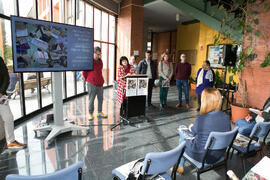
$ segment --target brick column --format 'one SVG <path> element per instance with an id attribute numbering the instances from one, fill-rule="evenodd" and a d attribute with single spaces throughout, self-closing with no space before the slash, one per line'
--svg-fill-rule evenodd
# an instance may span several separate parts
<path id="1" fill-rule="evenodd" d="M 270 95 L 270 67 L 260 68 L 260 64 L 264 61 L 266 52 L 270 52 L 270 22 L 269 24 L 270 18 L 270 10 L 265 12 L 264 9 L 263 2 L 259 7 L 255 7 L 259 13 L 257 16 L 259 23 L 258 27 L 261 32 L 264 36 L 259 38 L 253 35 L 254 41 L 253 39 L 254 46 L 253 44 L 254 51 L 258 57 L 251 62 L 246 65 L 244 71 L 242 75 L 243 79 L 245 80 L 247 84 L 248 98 L 248 102 L 249 106 L 254 107 L 262 108 L 266 100 Z M 237 95 L 237 101 L 239 102 L 240 99 Z M 270 3 L 270 0 L 264 1 Z M 249 42 L 244 42 L 247 43 Z"/>
<path id="2" fill-rule="evenodd" d="M 144 56 L 144 50 L 142 49 L 143 45 L 143 4 L 142 0 L 123 0 L 120 5 L 120 15 L 118 16 L 117 31 L 117 68 L 119 64 L 119 58 L 122 56 L 127 56 L 128 58 L 133 55 L 134 51 L 135 50 L 139 51 L 139 58 L 137 58 L 137 61 L 141 60 Z"/>

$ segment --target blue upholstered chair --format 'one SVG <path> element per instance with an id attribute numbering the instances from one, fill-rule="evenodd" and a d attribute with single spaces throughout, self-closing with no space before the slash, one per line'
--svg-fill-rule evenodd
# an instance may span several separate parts
<path id="1" fill-rule="evenodd" d="M 146 175 L 152 175 L 157 174 L 164 178 L 166 179 L 164 180 L 169 180 L 173 179 L 175 180 L 176 176 L 176 171 L 178 167 L 179 163 L 184 151 L 185 146 L 185 142 L 183 142 L 175 148 L 169 151 L 163 152 L 152 152 L 147 154 L 144 159 L 143 166 L 141 171 L 142 179 L 144 179 Z M 127 178 L 130 171 L 136 161 L 131 162 L 123 165 L 113 170 L 112 173 L 115 179 L 125 180 Z M 171 176 L 166 173 L 171 167 L 174 167 Z"/>
<path id="2" fill-rule="evenodd" d="M 260 123 L 256 123 L 251 132 L 250 136 L 248 137 L 245 136 L 248 141 L 247 145 L 245 146 L 239 146 L 235 141 L 234 144 L 232 146 L 233 151 L 232 152 L 232 156 L 234 151 L 234 150 L 238 151 L 240 156 L 242 160 L 242 167 L 245 175 L 246 172 L 245 161 L 246 158 L 257 154 L 257 152 L 260 152 L 261 159 L 262 157 L 262 149 L 265 144 L 266 137 L 267 137 L 270 131 L 270 122 L 258 122 Z M 260 138 L 264 138 L 263 139 L 262 143 L 257 142 Z"/>
<path id="3" fill-rule="evenodd" d="M 82 170 L 83 164 L 82 162 L 78 162 L 78 163 L 72 165 L 66 168 L 49 174 L 32 176 L 25 176 L 13 174 L 8 175 L 6 178 L 6 180 L 82 180 Z"/>
<path id="4" fill-rule="evenodd" d="M 232 146 L 234 140 L 238 132 L 238 126 L 231 131 L 227 132 L 211 132 L 208 137 L 208 139 L 204 147 L 205 151 L 202 162 L 199 162 L 188 156 L 185 152 L 183 156 L 187 160 L 196 168 L 197 172 L 197 179 L 199 180 L 200 178 L 200 174 L 205 172 L 217 168 L 215 167 L 225 166 L 225 175 L 227 178 L 227 158 L 228 160 L 230 150 Z M 226 150 L 223 157 L 215 163 L 211 164 L 207 164 L 205 160 L 209 151 L 210 150 Z"/>

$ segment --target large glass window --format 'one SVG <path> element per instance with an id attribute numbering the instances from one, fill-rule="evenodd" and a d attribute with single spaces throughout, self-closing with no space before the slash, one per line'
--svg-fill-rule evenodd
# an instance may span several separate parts
<path id="1" fill-rule="evenodd" d="M 109 58 L 108 62 L 109 66 L 108 64 L 109 69 L 108 67 L 109 75 L 109 80 L 108 78 L 109 85 L 113 85 L 114 78 L 115 60 L 115 46 L 111 44 L 109 46 Z"/>
<path id="2" fill-rule="evenodd" d="M 108 44 L 104 43 L 103 42 L 101 48 L 102 52 L 102 56 L 103 66 L 103 72 L 102 70 L 104 81 L 104 86 L 107 86 L 108 84 Z"/>
<path id="3" fill-rule="evenodd" d="M 75 0 L 66 0 L 66 9 L 65 7 L 66 11 L 65 14 L 66 14 L 65 18 L 66 20 L 64 21 L 68 23 L 66 24 L 72 24 L 73 26 L 75 18 L 74 16 L 75 14 Z"/>
<path id="4" fill-rule="evenodd" d="M 109 23 L 108 18 L 109 20 L 108 16 L 108 13 L 104 12 L 102 12 L 102 34 L 101 38 L 102 36 L 101 40 L 107 42 L 108 40 L 108 21 Z"/>
<path id="5" fill-rule="evenodd" d="M 35 18 L 35 0 L 19 0 L 19 15 L 24 17 L 28 17 Z"/>
<path id="6" fill-rule="evenodd" d="M 63 22 L 64 11 L 63 10 L 63 4 L 64 6 L 63 0 L 53 0 L 53 22 Z"/>
<path id="7" fill-rule="evenodd" d="M 84 1 L 80 0 L 81 1 L 76 1 L 78 2 L 77 5 L 77 10 L 76 15 L 77 13 L 76 19 L 77 17 L 76 24 L 76 25 L 83 26 L 85 26 L 85 5 Z"/>
<path id="8" fill-rule="evenodd" d="M 74 86 L 74 82 L 75 84 L 74 79 L 74 72 L 68 71 L 66 73 L 66 80 L 67 78 L 66 83 L 67 93 L 67 97 L 73 96 L 75 95 L 74 91 L 75 93 Z"/>
<path id="9" fill-rule="evenodd" d="M 115 43 L 115 28 L 116 26 L 115 17 L 111 15 L 109 15 L 109 42 L 111 43 Z"/>
<path id="10" fill-rule="evenodd" d="M 97 40 L 101 40 L 100 35 L 101 37 L 101 11 L 98 9 L 94 8 L 94 39 Z"/>
<path id="11" fill-rule="evenodd" d="M 40 19 L 50 21 L 50 0 L 38 0 L 38 19 Z"/>
<path id="12" fill-rule="evenodd" d="M 85 16 L 85 26 L 91 28 L 93 28 L 93 6 L 90 5 L 86 3 Z"/>
<path id="13" fill-rule="evenodd" d="M 15 15 L 16 10 L 15 1 L 16 0 L 7 0 L 9 1 L 4 0 L 0 0 L 0 13 L 6 15 L 6 16 Z"/>
<path id="14" fill-rule="evenodd" d="M 23 17 L 36 18 L 43 20 L 69 24 L 94 28 L 94 46 L 101 46 L 103 65 L 104 86 L 112 85 L 114 79 L 115 69 L 115 33 L 116 21 L 115 17 L 107 12 L 95 7 L 83 0 L 10 0 L 6 1 L 0 0 L 0 13 L 6 16 L 17 15 L 17 7 L 18 9 L 18 15 Z M 53 92 L 52 87 L 52 72 L 45 72 L 37 74 L 36 72 L 33 73 L 27 73 L 13 74 L 17 82 L 15 86 L 15 90 L 11 96 L 10 105 L 16 120 L 22 116 L 21 109 L 25 109 L 27 115 L 30 113 L 52 103 L 52 96 Z M 0 18 L 0 55 L 4 58 L 7 63 L 10 73 L 12 73 L 13 66 L 10 21 L 8 18 L 2 17 L 4 18 Z M 84 87 L 85 82 L 82 78 L 82 72 L 73 72 L 63 72 L 63 98 L 70 97 L 78 94 L 84 92 L 85 88 Z M 24 79 L 23 84 L 24 85 L 23 90 L 24 94 L 20 95 L 20 89 L 19 80 L 21 77 Z M 38 92 L 37 84 L 40 83 L 40 87 L 41 93 Z M 40 74 L 40 82 L 36 79 Z M 33 53 L 34 49 L 26 53 Z"/>
<path id="15" fill-rule="evenodd" d="M 41 88 L 42 102 L 42 106 L 44 106 L 48 105 L 52 103 L 52 74 L 51 72 L 45 72 L 41 73 Z"/>

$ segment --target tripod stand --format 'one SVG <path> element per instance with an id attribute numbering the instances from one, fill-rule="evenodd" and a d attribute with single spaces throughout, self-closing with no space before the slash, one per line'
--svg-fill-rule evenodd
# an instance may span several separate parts
<path id="1" fill-rule="evenodd" d="M 224 75 L 224 80 L 222 90 L 222 96 L 225 97 L 226 99 L 226 111 L 225 109 L 226 113 L 229 109 L 229 96 L 230 92 L 231 89 L 230 84 L 226 84 L 227 68 L 227 66 L 225 66 Z M 232 93 L 232 103 L 233 101 L 234 96 L 234 91 L 231 91 Z M 222 105 L 224 101 L 224 99 L 224 97 L 223 99 Z"/>
<path id="2" fill-rule="evenodd" d="M 120 122 L 112 126 L 111 129 L 112 130 L 118 126 L 122 125 L 122 124 L 126 125 L 130 124 L 130 121 L 125 118 L 121 116 L 120 117 Z"/>
<path id="3" fill-rule="evenodd" d="M 120 121 L 119 123 L 112 126 L 111 129 L 112 130 L 118 126 L 123 124 L 126 125 L 134 124 L 136 123 L 143 122 L 143 120 L 137 121 L 129 120 L 129 118 L 133 117 L 137 117 L 143 115 L 145 118 L 145 108 L 146 96 L 135 96 L 131 97 L 127 97 L 129 98 L 123 100 L 120 110 Z"/>

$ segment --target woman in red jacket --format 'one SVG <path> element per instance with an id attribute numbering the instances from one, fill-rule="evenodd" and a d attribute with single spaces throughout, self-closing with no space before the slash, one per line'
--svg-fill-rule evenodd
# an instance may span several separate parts
<path id="1" fill-rule="evenodd" d="M 125 89 L 126 87 L 126 81 L 125 77 L 132 74 L 135 74 L 133 65 L 130 65 L 126 56 L 122 56 L 120 59 L 120 67 L 118 69 L 118 81 L 117 98 L 117 102 L 122 105 L 121 106 L 120 115 L 123 115 L 126 103 Z"/>

